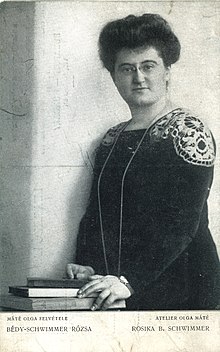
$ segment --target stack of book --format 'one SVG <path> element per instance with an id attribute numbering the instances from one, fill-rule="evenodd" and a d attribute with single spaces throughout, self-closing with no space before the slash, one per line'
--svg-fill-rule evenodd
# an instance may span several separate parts
<path id="1" fill-rule="evenodd" d="M 33 311 L 52 310 L 54 311 L 59 310 L 90 310 L 93 303 L 98 294 L 97 293 L 85 298 L 78 298 L 77 293 L 80 288 L 85 285 L 87 281 L 75 279 L 61 279 L 39 278 L 34 278 L 32 277 L 27 279 L 27 286 L 9 286 L 9 295 L 1 297 L 1 306 L 7 308 L 19 310 Z M 125 308 L 125 300 L 117 300 L 109 309 L 121 309 Z"/>

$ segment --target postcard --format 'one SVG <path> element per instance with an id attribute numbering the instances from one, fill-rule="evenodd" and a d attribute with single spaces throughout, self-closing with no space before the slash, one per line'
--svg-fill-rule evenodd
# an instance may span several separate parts
<path id="1" fill-rule="evenodd" d="M 0 281 L 1 285 L 0 338 L 2 351 L 47 352 L 75 351 L 80 352 L 201 352 L 215 352 L 220 351 L 218 286 L 220 245 L 219 202 L 220 177 L 219 162 L 220 125 L 219 121 L 220 101 L 219 29 L 220 17 L 220 2 L 206 1 L 5 1 L 0 4 L 0 151 L 0 207 L 1 211 L 0 234 Z M 27 278 L 67 278 L 88 279 L 78 298 L 62 297 L 21 297 L 15 292 L 24 292 L 28 296 L 28 289 L 15 289 L 27 285 Z M 126 307 L 115 304 L 119 299 L 126 303 Z M 13 286 L 14 294 L 7 292 Z"/>

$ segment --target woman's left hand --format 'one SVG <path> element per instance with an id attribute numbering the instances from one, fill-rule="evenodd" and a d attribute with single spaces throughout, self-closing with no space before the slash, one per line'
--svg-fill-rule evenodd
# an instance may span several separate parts
<path id="1" fill-rule="evenodd" d="M 81 298 L 89 297 L 92 293 L 100 293 L 90 310 L 106 310 L 117 300 L 130 298 L 131 294 L 130 290 L 126 286 L 126 285 L 121 282 L 118 277 L 110 275 L 105 276 L 97 275 L 93 275 L 89 277 L 90 282 L 84 285 L 78 292 L 78 297 Z"/>

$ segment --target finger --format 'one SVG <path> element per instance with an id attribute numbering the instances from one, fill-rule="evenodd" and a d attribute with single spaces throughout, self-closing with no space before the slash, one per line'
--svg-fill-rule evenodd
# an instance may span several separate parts
<path id="1" fill-rule="evenodd" d="M 89 280 L 101 279 L 105 276 L 101 275 L 93 275 L 89 277 Z"/>
<path id="2" fill-rule="evenodd" d="M 98 310 L 102 307 L 103 303 L 108 298 L 111 293 L 110 289 L 107 288 L 105 289 L 100 293 L 98 297 L 93 304 L 91 308 L 92 311 Z"/>
<path id="3" fill-rule="evenodd" d="M 94 274 L 94 272 L 93 268 L 88 266 L 84 266 L 77 264 L 69 263 L 66 268 L 67 276 L 72 279 L 74 278 L 81 279 L 88 279 L 89 276 Z"/>
<path id="4" fill-rule="evenodd" d="M 75 274 L 76 278 L 80 280 L 86 280 L 90 278 L 90 274 L 89 273 L 85 271 L 86 272 L 80 273 Z"/>
<path id="5" fill-rule="evenodd" d="M 92 281 L 85 285 L 79 290 L 77 294 L 79 298 L 84 297 L 89 297 L 91 294 L 99 292 L 105 289 L 106 288 L 103 284 L 102 282 L 98 281 Z"/>
<path id="6" fill-rule="evenodd" d="M 90 274 L 90 275 L 94 275 L 95 273 L 94 269 L 90 266 L 85 266 L 85 267 Z"/>
<path id="7" fill-rule="evenodd" d="M 91 280 L 93 281 L 89 281 L 83 285 L 78 292 L 81 294 L 81 293 L 84 294 L 86 290 L 95 285 L 96 284 L 100 283 L 100 280 Z"/>
<path id="8" fill-rule="evenodd" d="M 101 308 L 101 310 L 107 310 L 114 302 L 116 300 L 114 295 L 112 294 L 110 294 L 106 300 L 104 302 Z"/>
<path id="9" fill-rule="evenodd" d="M 66 268 L 67 276 L 72 279 L 74 278 L 74 264 L 70 263 L 68 264 L 67 264 Z"/>

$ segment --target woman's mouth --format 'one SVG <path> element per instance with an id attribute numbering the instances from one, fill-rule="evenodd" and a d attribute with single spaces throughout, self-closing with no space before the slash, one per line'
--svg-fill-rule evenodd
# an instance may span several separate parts
<path id="1" fill-rule="evenodd" d="M 144 86 L 140 86 L 136 85 L 136 87 L 135 85 L 133 89 L 136 89 L 134 90 L 139 89 L 150 89 L 148 87 Z"/>
<path id="2" fill-rule="evenodd" d="M 144 87 L 136 87 L 138 88 L 133 88 L 133 91 L 142 91 L 147 90 L 150 88 Z"/>

